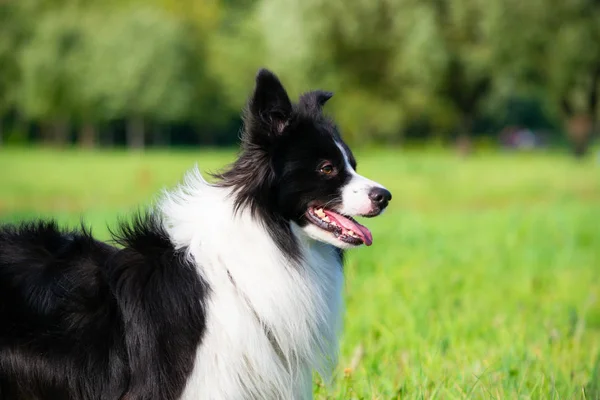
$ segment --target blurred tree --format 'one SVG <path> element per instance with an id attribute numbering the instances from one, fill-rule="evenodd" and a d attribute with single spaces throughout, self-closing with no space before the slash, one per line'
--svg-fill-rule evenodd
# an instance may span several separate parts
<path id="1" fill-rule="evenodd" d="M 446 115 L 446 121 L 454 125 L 454 131 L 458 134 L 460 150 L 468 150 L 475 116 L 481 113 L 482 105 L 491 92 L 494 75 L 492 59 L 493 52 L 489 41 L 490 33 L 487 17 L 488 1 L 478 0 L 425 0 L 407 2 L 406 19 L 410 21 L 406 31 L 406 45 L 401 62 L 406 63 L 405 73 L 416 86 L 424 92 L 427 102 L 424 111 L 429 112 L 435 120 Z"/>
<path id="2" fill-rule="evenodd" d="M 548 78 L 549 88 L 553 96 L 559 103 L 566 122 L 566 130 L 573 144 L 573 149 L 576 156 L 581 156 L 586 153 L 598 123 L 598 99 L 600 88 L 600 2 L 592 0 L 578 0 L 567 2 L 561 2 L 557 5 L 561 7 L 563 16 L 557 30 L 556 43 L 547 46 L 548 52 Z"/>
<path id="3" fill-rule="evenodd" d="M 13 62 L 13 55 L 15 50 L 14 35 L 13 31 L 14 27 L 11 23 L 13 8 L 12 2 L 7 4 L 0 4 L 0 146 L 3 144 L 4 118 L 6 113 L 11 106 L 11 102 L 14 91 L 14 84 L 15 66 Z"/>
<path id="4" fill-rule="evenodd" d="M 222 85 L 225 98 L 231 110 L 239 109 L 243 106 L 247 96 L 254 83 L 253 76 L 260 67 L 269 65 L 266 59 L 267 54 L 264 41 L 260 27 L 261 22 L 256 16 L 256 8 L 244 7 L 245 13 L 239 9 L 240 5 L 236 3 L 227 8 L 227 15 L 221 21 L 217 30 L 209 42 L 207 49 L 208 53 L 207 58 L 209 73 L 215 77 Z"/>
<path id="5" fill-rule="evenodd" d="M 98 25 L 103 22 L 94 9 L 83 8 L 77 10 L 77 15 L 79 27 L 78 37 L 79 45 L 77 51 L 70 60 L 71 93 L 75 100 L 72 106 L 72 122 L 77 126 L 77 140 L 80 146 L 86 148 L 95 147 L 98 141 L 98 126 L 105 122 L 101 111 L 100 94 L 94 91 L 92 83 L 97 76 L 98 72 L 90 68 L 90 54 L 94 43 L 93 39 L 97 33 Z"/>
<path id="6" fill-rule="evenodd" d="M 598 0 L 387 0 L 311 0 L 282 2 L 275 0 L 105 0 L 101 2 L 89 0 L 0 0 L 0 121 L 28 118 L 40 124 L 47 140 L 64 144 L 75 127 L 80 145 L 93 146 L 98 140 L 98 133 L 116 129 L 116 141 L 121 141 L 121 127 L 125 121 L 127 142 L 131 148 L 144 147 L 147 131 L 152 133 L 151 143 L 167 143 L 168 131 L 177 142 L 230 143 L 239 112 L 253 83 L 252 77 L 260 66 L 275 69 L 294 97 L 302 89 L 319 87 L 340 93 L 327 107 L 336 117 L 347 139 L 354 143 L 399 141 L 410 126 L 412 137 L 424 138 L 436 131 L 440 137 L 451 131 L 465 138 L 486 119 L 486 129 L 495 130 L 506 118 L 501 105 L 514 98 L 546 100 L 553 115 L 561 114 L 578 155 L 584 153 L 598 119 L 600 13 Z"/>
<path id="7" fill-rule="evenodd" d="M 536 89 L 547 102 L 554 113 L 562 115 L 566 132 L 573 145 L 574 154 L 580 156 L 586 153 L 594 132 L 598 127 L 599 111 L 598 99 L 600 88 L 600 9 L 600 2 L 596 0 L 535 0 L 524 2 L 513 0 L 504 0 L 495 4 L 493 11 L 496 17 L 494 27 L 496 33 L 494 45 L 505 73 L 513 77 L 523 86 Z"/>
<path id="8" fill-rule="evenodd" d="M 227 20 L 233 18 L 237 21 L 236 13 L 239 9 L 240 3 L 234 3 L 230 9 L 220 0 L 207 0 L 200 2 L 196 0 L 150 0 L 175 18 L 184 26 L 186 33 L 189 59 L 187 65 L 188 69 L 185 73 L 188 78 L 188 86 L 190 87 L 192 103 L 191 114 L 187 116 L 189 121 L 196 127 L 196 134 L 202 143 L 214 143 L 219 141 L 219 133 L 224 129 L 228 130 L 227 126 L 231 119 L 239 113 L 239 107 L 232 107 L 221 84 L 221 80 L 216 78 L 211 68 L 211 59 L 214 54 L 210 54 L 210 46 L 219 42 L 218 31 L 225 19 L 225 13 L 229 12 Z M 236 136 L 234 132 L 226 132 L 226 142 L 231 143 Z M 234 75 L 238 81 L 248 80 L 248 76 L 242 77 L 240 72 Z M 212 65 L 220 63 L 217 59 Z"/>
<path id="9" fill-rule="evenodd" d="M 89 78 L 84 91 L 85 97 L 92 98 L 99 104 L 97 108 L 105 119 L 127 119 L 127 143 L 130 148 L 140 149 L 144 147 L 146 126 L 149 121 L 170 122 L 177 121 L 189 115 L 192 92 L 189 84 L 190 58 L 190 50 L 185 30 L 178 22 L 156 9 L 136 7 L 98 16 L 85 58 L 85 66 L 81 68 Z"/>
<path id="10" fill-rule="evenodd" d="M 368 140 L 370 134 L 394 134 L 401 116 L 401 109 L 398 104 L 400 98 L 397 82 L 389 79 L 394 72 L 392 66 L 396 53 L 395 44 L 398 37 L 395 24 L 388 20 L 398 14 L 389 9 L 387 2 L 352 2 L 311 0 L 307 1 L 280 2 L 273 0 L 263 0 L 252 5 L 245 2 L 234 2 L 233 9 L 223 21 L 211 45 L 211 69 L 223 84 L 233 109 L 239 109 L 253 83 L 249 76 L 253 76 L 258 68 L 264 66 L 271 68 L 281 77 L 293 97 L 308 87 L 318 87 L 343 93 L 338 100 L 329 104 L 349 140 L 355 142 Z"/>
<path id="11" fill-rule="evenodd" d="M 406 38 L 407 21 L 404 17 L 405 1 L 387 1 L 378 2 L 358 1 L 350 3 L 343 1 L 315 1 L 311 4 L 307 4 L 304 15 L 307 20 L 315 20 L 306 26 L 311 32 L 308 36 L 313 52 L 310 58 L 311 62 L 308 71 L 311 80 L 344 93 L 339 100 L 333 103 L 332 109 L 338 118 L 347 137 L 350 141 L 366 143 L 372 137 L 385 138 L 389 141 L 399 136 L 407 103 L 406 93 L 410 87 L 407 76 L 402 69 L 403 54 Z"/>
<path id="12" fill-rule="evenodd" d="M 45 140 L 59 146 L 64 145 L 68 138 L 70 123 L 74 115 L 74 111 L 79 105 L 79 99 L 76 94 L 77 74 L 76 59 L 82 50 L 82 26 L 74 9 L 62 9 L 41 15 L 37 18 L 32 37 L 24 46 L 20 55 L 20 72 L 22 83 L 19 92 L 19 104 L 26 116 L 43 123 Z"/>
<path id="13" fill-rule="evenodd" d="M 4 120 L 8 112 L 14 111 L 17 106 L 17 95 L 20 83 L 19 67 L 16 55 L 22 46 L 27 34 L 29 26 L 27 22 L 20 3 L 14 2 L 0 2 L 0 146 L 2 145 L 4 137 Z"/>
<path id="14" fill-rule="evenodd" d="M 487 28 L 485 21 L 486 3 L 482 0 L 437 1 L 391 0 L 377 1 L 312 0 L 282 3 L 274 0 L 263 0 L 247 13 L 244 21 L 219 38 L 217 51 L 226 49 L 216 69 L 223 78 L 232 81 L 225 86 L 232 87 L 241 80 L 233 69 L 249 71 L 264 63 L 278 71 L 291 89 L 318 86 L 344 93 L 338 100 L 329 104 L 351 142 L 367 141 L 379 138 L 388 142 L 401 136 L 402 127 L 410 115 L 430 114 L 440 128 L 444 125 L 456 124 L 461 133 L 470 133 L 473 118 L 490 91 L 493 75 Z M 249 84 L 237 85 L 232 96 L 239 99 L 239 93 L 247 91 Z"/>

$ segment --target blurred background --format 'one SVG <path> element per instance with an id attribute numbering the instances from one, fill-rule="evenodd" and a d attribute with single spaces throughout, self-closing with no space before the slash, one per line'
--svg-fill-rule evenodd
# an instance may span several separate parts
<path id="1" fill-rule="evenodd" d="M 319 88 L 336 92 L 324 110 L 334 116 L 357 158 L 359 172 L 387 186 L 395 196 L 384 216 L 363 221 L 374 234 L 374 246 L 350 251 L 345 265 L 347 306 L 339 367 L 331 387 L 315 378 L 316 399 L 600 399 L 600 154 L 598 150 L 600 71 L 600 0 L 591 0 L 71 0 L 0 0 L 0 224 L 48 216 L 71 228 L 83 220 L 99 239 L 111 239 L 107 227 L 137 208 L 153 202 L 162 189 L 172 187 L 195 162 L 203 171 L 220 169 L 235 158 L 241 124 L 240 113 L 252 89 L 258 67 L 267 67 L 279 75 L 293 99 L 306 90 Z"/>
<path id="2" fill-rule="evenodd" d="M 468 151 L 473 141 L 513 148 L 562 145 L 579 155 L 587 153 L 598 119 L 600 81 L 600 3 L 596 0 L 403 0 L 370 1 L 366 0 L 249 1 L 245 0 L 1 0 L 0 9 L 0 138 L 5 145 L 34 143 L 52 146 L 115 147 L 226 145 L 236 144 L 240 110 L 253 84 L 253 75 L 263 65 L 277 72 L 293 94 L 309 88 L 325 88 L 339 94 L 328 110 L 337 117 L 347 139 L 354 144 L 405 144 L 416 143 L 457 144 L 462 151 Z"/>

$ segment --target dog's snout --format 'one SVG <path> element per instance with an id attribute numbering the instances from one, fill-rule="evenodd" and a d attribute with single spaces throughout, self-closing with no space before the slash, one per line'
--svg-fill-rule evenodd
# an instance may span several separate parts
<path id="1" fill-rule="evenodd" d="M 382 209 L 386 207 L 392 198 L 391 192 L 384 188 L 376 187 L 369 190 L 369 197 L 373 203 L 377 206 Z"/>

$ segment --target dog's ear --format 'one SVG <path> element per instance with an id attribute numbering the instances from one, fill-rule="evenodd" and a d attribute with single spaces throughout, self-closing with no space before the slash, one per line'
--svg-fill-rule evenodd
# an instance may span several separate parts
<path id="1" fill-rule="evenodd" d="M 300 97 L 299 102 L 300 106 L 311 112 L 316 112 L 320 113 L 324 105 L 333 95 L 333 93 L 327 91 L 317 90 L 315 91 L 311 91 L 304 94 Z"/>
<path id="2" fill-rule="evenodd" d="M 283 132 L 290 118 L 292 111 L 292 105 L 285 89 L 277 77 L 270 71 L 266 69 L 261 69 L 257 72 L 255 89 L 249 104 L 249 110 L 254 120 L 260 123 L 273 134 L 279 134 Z"/>

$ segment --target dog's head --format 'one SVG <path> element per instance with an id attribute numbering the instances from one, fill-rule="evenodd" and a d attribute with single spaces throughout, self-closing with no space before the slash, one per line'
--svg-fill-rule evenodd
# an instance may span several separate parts
<path id="1" fill-rule="evenodd" d="M 255 89 L 244 115 L 245 126 L 242 136 L 242 153 L 232 168 L 221 176 L 225 183 L 235 187 L 238 206 L 246 205 L 273 223 L 286 224 L 294 223 L 309 237 L 344 249 L 372 243 L 372 236 L 369 230 L 351 218 L 356 216 L 373 217 L 382 213 L 392 198 L 391 193 L 381 185 L 358 174 L 356 161 L 348 146 L 344 143 L 335 124 L 322 113 L 322 107 L 332 96 L 332 92 L 314 91 L 303 94 L 297 104 L 292 104 L 284 88 L 276 76 L 268 70 L 263 69 L 258 72 Z"/>

